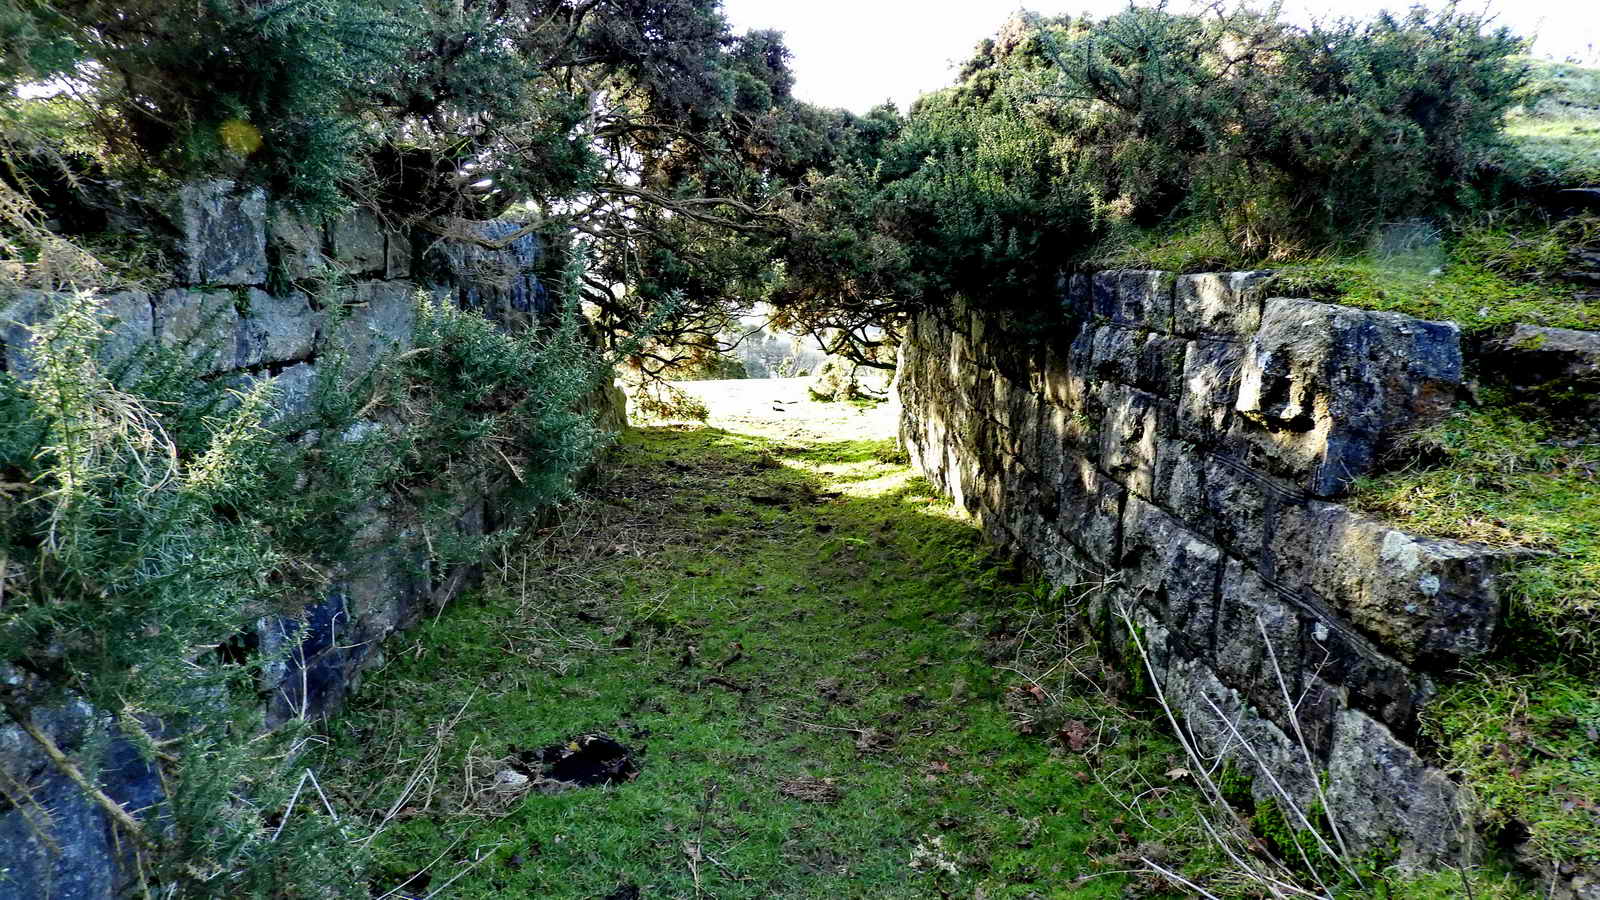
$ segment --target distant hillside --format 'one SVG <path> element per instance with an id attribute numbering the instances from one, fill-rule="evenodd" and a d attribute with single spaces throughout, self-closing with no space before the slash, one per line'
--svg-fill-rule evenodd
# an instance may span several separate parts
<path id="1" fill-rule="evenodd" d="M 1534 75 L 1530 88 L 1530 103 L 1514 111 L 1508 119 L 1507 129 L 1536 178 L 1543 181 L 1573 184 L 1600 184 L 1600 69 L 1544 60 L 1528 59 Z"/>

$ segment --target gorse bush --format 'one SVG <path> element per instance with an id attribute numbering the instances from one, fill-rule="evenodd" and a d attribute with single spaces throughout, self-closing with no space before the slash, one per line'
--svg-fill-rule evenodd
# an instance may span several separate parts
<path id="1" fill-rule="evenodd" d="M 1140 244 L 1151 233 L 1201 235 L 1206 254 L 1218 259 L 1282 260 L 1366 240 L 1372 226 L 1390 218 L 1454 213 L 1473 208 L 1505 187 L 1502 121 L 1526 76 L 1518 38 L 1456 8 L 1301 28 L 1253 11 L 1185 15 L 1158 5 L 1095 19 L 1018 17 L 978 48 L 954 86 L 919 99 L 896 139 L 883 145 L 877 164 L 839 170 L 816 196 L 829 237 L 855 252 L 835 252 L 829 259 L 847 271 L 813 279 L 821 283 L 870 284 L 880 292 L 879 310 L 900 314 L 906 302 L 937 305 L 958 292 L 985 303 L 1051 310 L 1061 269 L 1092 262 L 1110 244 Z M 789 279 L 807 277 L 791 266 Z"/>
<path id="2" fill-rule="evenodd" d="M 0 617 L 0 706 L 44 747 L 52 740 L 33 713 L 79 699 L 93 709 L 75 762 L 81 787 L 95 797 L 98 767 L 131 754 L 154 768 L 164 789 L 158 805 L 135 823 L 99 799 L 140 857 L 139 876 L 171 893 L 188 896 L 364 896 L 363 864 L 349 827 L 322 805 L 301 760 L 309 731 L 299 718 L 267 730 L 259 694 L 297 641 L 251 653 L 222 651 L 240 630 L 298 612 L 359 552 L 355 533 L 376 505 L 405 528 L 433 535 L 431 567 L 478 560 L 487 547 L 514 537 L 533 509 L 564 500 L 606 437 L 579 408 L 606 368 L 580 330 L 573 311 L 542 328 L 507 334 L 477 315 L 418 296 L 416 350 L 382 360 L 371 372 L 349 371 L 329 350 L 310 412 L 295 417 L 275 413 L 271 381 L 231 391 L 227 379 L 199 380 L 207 361 L 192 352 L 147 347 L 125 361 L 106 361 L 104 326 L 95 294 L 58 294 L 48 320 L 33 330 L 30 378 L 0 372 L 0 568 L 5 592 Z M 505 496 L 489 536 L 458 538 L 460 496 L 472 492 Z"/>

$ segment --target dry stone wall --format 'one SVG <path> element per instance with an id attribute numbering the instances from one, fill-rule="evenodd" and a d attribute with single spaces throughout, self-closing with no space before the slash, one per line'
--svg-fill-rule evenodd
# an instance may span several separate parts
<path id="1" fill-rule="evenodd" d="M 1461 337 L 1455 325 L 1263 294 L 1264 274 L 1115 271 L 1069 277 L 1064 292 L 1065 327 L 1047 338 L 1030 335 L 1004 316 L 972 309 L 923 313 L 908 330 L 898 375 L 903 443 L 921 470 L 978 521 L 992 540 L 1029 558 L 1058 586 L 1098 585 L 1088 600 L 1111 648 L 1136 639 L 1148 649 L 1148 671 L 1202 752 L 1251 775 L 1257 799 L 1278 801 L 1274 781 L 1306 811 L 1325 805 L 1353 850 L 1398 851 L 1403 865 L 1458 864 L 1472 834 L 1455 785 L 1418 746 L 1418 712 L 1435 692 L 1434 679 L 1488 649 L 1503 610 L 1495 582 L 1508 557 L 1481 547 L 1406 533 L 1341 504 L 1355 478 L 1379 470 L 1406 432 L 1445 415 L 1463 384 Z"/>
<path id="2" fill-rule="evenodd" d="M 374 212 L 361 210 L 325 227 L 269 212 L 261 191 L 239 192 L 223 181 L 187 186 L 177 199 L 178 286 L 156 292 L 125 291 L 103 298 L 111 335 L 103 351 L 113 366 L 150 341 L 193 355 L 211 377 L 233 380 L 242 388 L 267 378 L 277 386 L 276 416 L 305 411 L 321 368 L 337 355 L 348 371 L 363 372 L 383 353 L 410 349 L 414 326 L 414 294 L 421 289 L 481 312 L 508 328 L 523 327 L 551 310 L 533 269 L 541 251 L 537 238 L 525 235 L 498 251 L 387 228 Z M 365 512 L 351 562 L 299 616 L 240 624 L 243 649 L 282 650 L 291 645 L 261 686 L 270 724 L 298 714 L 314 717 L 331 712 L 358 683 L 362 671 L 381 661 L 384 639 L 447 601 L 478 575 L 474 566 L 438 571 L 430 568 L 424 540 L 381 507 Z M 15 792 L 0 793 L 0 898 L 109 898 L 117 895 L 129 860 L 108 820 L 18 727 L 0 727 L 0 786 L 26 786 L 30 802 L 14 803 Z M 117 742 L 102 761 L 101 783 L 108 796 L 129 810 L 147 810 L 162 798 L 158 774 L 125 742 Z M 47 313 L 49 297 L 33 292 L 0 304 L 0 367 L 24 378 L 31 376 L 27 330 Z M 69 752 L 79 746 L 97 711 L 78 703 L 33 713 L 44 732 Z M 465 537 L 496 527 L 493 491 L 484 484 L 462 484 L 457 493 L 458 527 Z M 613 385 L 594 393 L 588 409 L 611 431 L 625 426 L 624 399 Z M 345 287 L 320 303 L 291 284 L 322 271 L 339 272 Z M 510 235 L 515 225 L 487 222 L 474 227 L 490 238 Z M 364 421 L 355 429 L 383 427 Z"/>

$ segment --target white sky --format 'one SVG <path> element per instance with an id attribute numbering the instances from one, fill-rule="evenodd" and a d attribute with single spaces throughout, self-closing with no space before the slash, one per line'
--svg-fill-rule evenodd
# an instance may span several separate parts
<path id="1" fill-rule="evenodd" d="M 1033 0 L 1025 5 L 1013 0 L 724 0 L 725 12 L 736 31 L 771 27 L 785 32 L 796 78 L 795 96 L 808 102 L 860 112 L 889 99 L 904 108 L 919 95 L 950 84 L 955 68 L 981 39 L 993 35 L 1010 14 L 1023 6 L 1043 14 L 1077 13 L 1104 14 L 1126 7 L 1126 0 Z M 1536 55 L 1600 62 L 1600 0 L 1487 0 L 1487 9 L 1516 32 L 1536 37 Z M 1313 17 L 1367 16 L 1380 9 L 1406 9 L 1410 0 L 1284 0 L 1284 14 L 1294 22 Z M 1465 0 L 1463 8 L 1475 9 L 1486 0 Z"/>

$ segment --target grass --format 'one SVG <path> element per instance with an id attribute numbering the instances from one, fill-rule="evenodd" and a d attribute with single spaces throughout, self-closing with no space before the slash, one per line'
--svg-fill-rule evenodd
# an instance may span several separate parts
<path id="1" fill-rule="evenodd" d="M 1473 791 L 1491 823 L 1512 835 L 1525 828 L 1528 856 L 1552 868 L 1568 862 L 1600 863 L 1600 617 L 1600 446 L 1593 438 L 1568 438 L 1509 404 L 1509 398 L 1488 395 L 1486 407 L 1466 409 L 1416 438 L 1436 464 L 1362 481 L 1355 500 L 1359 506 L 1417 532 L 1540 552 L 1540 556 L 1516 568 L 1501 584 L 1511 606 L 1498 653 L 1445 686 L 1425 715 L 1425 726 L 1449 764 Z"/>
<path id="2" fill-rule="evenodd" d="M 1525 60 L 1532 70 L 1531 91 L 1536 99 L 1513 112 L 1506 122 L 1506 133 L 1513 147 L 1512 165 L 1525 171 L 1535 181 L 1560 186 L 1585 186 L 1600 183 L 1600 70 L 1566 63 L 1531 59 Z"/>
<path id="3" fill-rule="evenodd" d="M 1367 309 L 1398 312 L 1426 319 L 1456 321 L 1467 333 L 1484 333 L 1518 322 L 1577 329 L 1600 329 L 1600 291 L 1562 277 L 1572 268 L 1567 254 L 1573 247 L 1600 247 L 1600 217 L 1590 215 L 1554 220 L 1532 210 L 1503 210 L 1479 214 L 1445 229 L 1437 244 L 1401 254 L 1382 254 L 1369 251 L 1305 253 L 1281 261 L 1239 255 L 1214 229 L 1192 223 L 1173 233 L 1151 233 L 1106 246 L 1096 258 L 1095 266 L 1157 269 L 1180 272 L 1272 269 L 1277 275 L 1266 288 L 1269 296 L 1304 297 Z"/>
<path id="4" fill-rule="evenodd" d="M 396 811 L 373 845 L 386 890 L 434 861 L 431 890 L 458 874 L 450 896 L 621 897 L 632 886 L 648 897 L 1110 897 L 1183 894 L 1137 868 L 1139 854 L 1197 872 L 1213 862 L 1199 845 L 1192 792 L 1164 775 L 1182 763 L 1179 747 L 1092 687 L 1103 672 L 1076 673 L 1069 646 L 1083 647 L 1060 604 L 989 556 L 971 525 L 958 519 L 887 441 L 783 444 L 708 428 L 635 431 L 592 496 L 502 565 L 485 590 L 409 634 L 334 726 L 323 766 L 335 803 L 376 823 Z M 506 755 L 592 731 L 610 734 L 642 752 L 642 770 L 630 784 L 553 793 L 496 794 L 492 780 Z M 838 798 L 811 803 L 782 793 L 795 785 Z"/>

